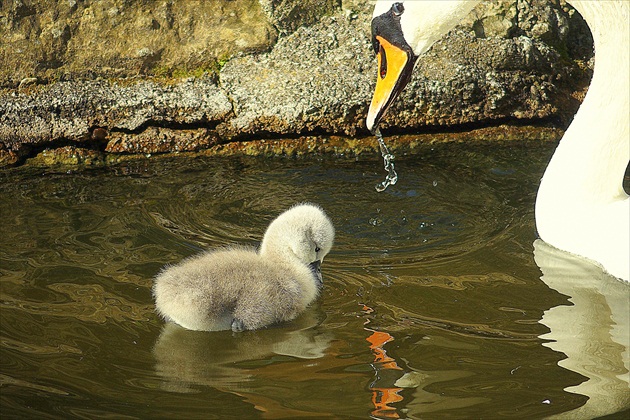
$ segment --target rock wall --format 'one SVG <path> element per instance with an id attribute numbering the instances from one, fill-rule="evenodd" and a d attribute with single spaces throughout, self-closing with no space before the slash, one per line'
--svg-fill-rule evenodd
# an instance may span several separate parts
<path id="1" fill-rule="evenodd" d="M 364 121 L 374 84 L 375 63 L 370 41 L 371 4 L 361 0 L 233 0 L 190 1 L 186 0 L 12 0 L 0 2 L 0 148 L 0 166 L 18 164 L 45 149 L 81 150 L 99 154 L 147 154 L 213 149 L 230 142 L 268 138 L 335 135 L 367 136 Z M 565 126 L 576 111 L 591 75 L 592 40 L 585 22 L 568 4 L 557 0 L 484 0 L 468 17 L 421 59 L 410 83 L 381 125 L 391 132 L 436 131 L 499 125 L 504 123 Z"/>
<path id="2" fill-rule="evenodd" d="M 217 69 L 220 62 L 235 54 L 268 51 L 276 41 L 276 30 L 266 17 L 257 0 L 239 0 L 235 1 L 215 0 L 194 1 L 116 0 L 3 0 L 0 12 L 0 31 L 3 41 L 0 45 L 0 57 L 4 65 L 0 67 L 0 87 L 17 87 L 23 79 L 36 78 L 38 83 L 48 84 L 61 81 L 157 76 L 186 77 Z"/>

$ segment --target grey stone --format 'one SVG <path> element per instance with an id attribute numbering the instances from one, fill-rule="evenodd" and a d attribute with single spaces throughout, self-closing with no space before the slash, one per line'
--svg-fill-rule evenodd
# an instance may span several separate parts
<path id="1" fill-rule="evenodd" d="M 286 38 L 282 38 L 270 53 L 233 59 L 221 70 L 220 83 L 233 101 L 235 117 L 227 121 L 221 128 L 223 136 L 251 135 L 260 132 L 283 134 L 319 131 L 353 135 L 361 128 L 373 85 L 373 59 L 368 38 L 343 16 L 324 17 L 321 22 L 311 27 L 302 27 Z"/>
<path id="2" fill-rule="evenodd" d="M 303 0 L 299 1 L 289 0 L 259 0 L 262 10 L 267 16 L 269 20 L 277 29 L 281 33 L 285 34 L 290 33 L 303 26 L 309 26 L 317 22 L 322 16 L 333 13 L 340 7 L 340 0 Z"/>
<path id="3" fill-rule="evenodd" d="M 91 133 L 97 126 L 111 132 L 141 132 L 149 125 L 168 126 L 189 126 L 197 124 L 215 125 L 224 119 L 232 110 L 231 104 L 224 92 L 209 78 L 199 79 L 192 78 L 174 85 L 160 84 L 146 80 L 130 84 L 111 83 L 103 80 L 62 82 L 40 88 L 27 94 L 14 92 L 2 95 L 0 102 L 0 141 L 4 150 L 19 153 L 20 148 L 61 141 L 86 142 L 94 139 Z"/>

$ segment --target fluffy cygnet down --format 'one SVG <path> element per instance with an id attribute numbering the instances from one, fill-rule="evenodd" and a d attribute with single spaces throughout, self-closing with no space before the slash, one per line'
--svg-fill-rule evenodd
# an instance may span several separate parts
<path id="1" fill-rule="evenodd" d="M 164 268 L 156 277 L 153 288 L 157 312 L 168 321 L 172 321 L 188 329 L 209 331 L 231 329 L 237 331 L 258 329 L 274 323 L 295 319 L 317 296 L 322 285 L 320 264 L 331 249 L 334 239 L 334 227 L 322 209 L 313 204 L 300 204 L 289 209 L 276 218 L 266 230 L 259 251 L 249 247 L 232 247 L 209 251 L 187 259 L 177 265 Z"/>

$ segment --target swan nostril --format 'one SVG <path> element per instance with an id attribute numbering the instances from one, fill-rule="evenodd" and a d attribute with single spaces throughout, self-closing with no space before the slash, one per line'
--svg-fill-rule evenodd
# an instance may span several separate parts
<path id="1" fill-rule="evenodd" d="M 387 73 L 387 58 L 385 52 L 385 51 L 382 46 L 379 47 L 380 63 L 379 74 L 382 80 L 386 77 Z"/>

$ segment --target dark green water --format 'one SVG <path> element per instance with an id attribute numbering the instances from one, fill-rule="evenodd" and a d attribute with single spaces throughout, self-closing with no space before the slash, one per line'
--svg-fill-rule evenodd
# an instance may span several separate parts
<path id="1" fill-rule="evenodd" d="M 385 176 L 377 157 L 367 162 L 330 158 L 306 160 L 274 159 L 163 159 L 108 168 L 68 172 L 22 168 L 0 171 L 1 261 L 0 415 L 4 418 L 383 418 L 539 418 L 583 408 L 598 398 L 564 390 L 587 381 L 588 375 L 571 368 L 567 354 L 550 349 L 554 331 L 540 320 L 553 308 L 571 306 L 567 296 L 546 285 L 534 257 L 535 228 L 533 212 L 536 188 L 553 145 L 522 145 L 482 147 L 441 146 L 414 157 L 395 161 L 400 182 L 379 194 L 373 188 Z M 208 247 L 237 243 L 257 244 L 269 222 L 288 207 L 303 200 L 318 203 L 328 212 L 337 230 L 336 244 L 322 266 L 325 288 L 319 301 L 294 322 L 255 332 L 192 332 L 164 323 L 155 315 L 151 293 L 152 278 L 160 268 Z M 613 341 L 601 344 L 611 352 L 596 370 L 613 381 L 619 375 L 627 377 L 627 348 Z M 618 405 L 607 403 L 599 415 L 629 410 L 630 402 L 612 394 Z M 606 320 L 597 330 L 609 331 Z"/>

